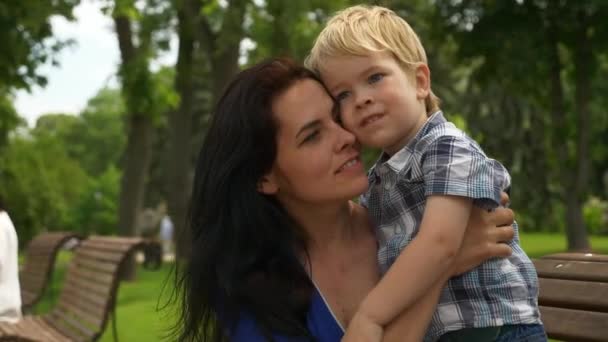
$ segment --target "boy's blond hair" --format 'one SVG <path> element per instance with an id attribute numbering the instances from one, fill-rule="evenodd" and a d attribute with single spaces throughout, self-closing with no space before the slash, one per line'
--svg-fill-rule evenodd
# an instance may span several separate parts
<path id="1" fill-rule="evenodd" d="M 389 52 L 393 55 L 404 71 L 411 73 L 419 63 L 428 64 L 426 54 L 419 38 L 407 22 L 391 10 L 383 7 L 373 6 L 357 5 L 338 12 L 332 17 L 317 38 L 310 53 L 305 62 L 306 66 L 318 73 L 323 59 L 329 57 L 337 57 L 347 55 L 364 56 L 372 52 Z M 439 98 L 431 91 L 425 100 L 427 115 L 439 110 Z"/>

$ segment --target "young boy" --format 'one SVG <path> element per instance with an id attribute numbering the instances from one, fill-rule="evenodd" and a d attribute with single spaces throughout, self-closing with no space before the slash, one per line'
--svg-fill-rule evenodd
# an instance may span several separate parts
<path id="1" fill-rule="evenodd" d="M 501 192 L 510 187 L 510 175 L 500 163 L 487 157 L 477 143 L 445 119 L 439 108 L 439 100 L 431 90 L 430 73 L 425 52 L 416 34 L 406 22 L 389 9 L 378 7 L 354 6 L 338 13 L 327 25 L 318 37 L 306 64 L 318 72 L 331 94 L 340 103 L 342 124 L 355 134 L 362 144 L 383 149 L 382 155 L 369 172 L 370 188 L 362 199 L 378 229 L 379 243 L 378 259 L 384 274 L 382 280 L 361 304 L 347 331 L 346 338 L 375 334 L 371 340 L 380 340 L 384 326 L 396 318 L 449 269 L 459 249 L 473 204 L 491 210 L 499 205 Z M 443 291 L 425 340 L 458 341 L 546 341 L 537 303 L 538 290 L 537 277 L 532 263 L 518 244 L 517 229 L 516 236 L 510 243 L 514 253 L 508 258 L 491 260 L 466 273 L 451 279 Z"/>

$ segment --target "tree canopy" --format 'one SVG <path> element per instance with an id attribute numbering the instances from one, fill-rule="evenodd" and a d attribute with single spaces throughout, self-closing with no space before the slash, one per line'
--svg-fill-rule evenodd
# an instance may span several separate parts
<path id="1" fill-rule="evenodd" d="M 184 229 L 194 162 L 214 104 L 226 84 L 239 69 L 271 56 L 290 56 L 302 62 L 327 19 L 338 10 L 359 2 L 353 1 L 287 0 L 170 0 L 103 0 L 105 14 L 114 20 L 117 45 L 122 53 L 117 71 L 120 87 L 101 89 L 80 113 L 50 113 L 40 117 L 34 127 L 27 127 L 14 108 L 12 93 L 17 89 L 46 84 L 38 70 L 41 65 L 56 62 L 57 52 L 69 42 L 54 38 L 49 18 L 59 15 L 72 21 L 77 0 L 56 0 L 48 2 L 11 0 L 0 3 L 0 142 L 0 191 L 12 208 L 16 224 L 23 227 L 24 241 L 42 229 L 72 229 L 84 232 L 132 234 L 138 210 L 166 201 L 178 229 Z M 410 23 L 419 34 L 428 54 L 434 92 L 441 98 L 444 114 L 479 142 L 488 154 L 505 164 L 513 176 L 512 204 L 521 227 L 527 231 L 565 232 L 571 249 L 587 249 L 587 234 L 608 234 L 608 117 L 605 113 L 608 64 L 608 2 L 600 0 L 508 0 L 502 1 L 480 0 L 386 0 L 367 2 L 390 7 Z M 178 40 L 176 65 L 154 69 L 154 59 L 169 48 L 172 37 Z M 378 151 L 369 150 L 364 157 L 369 166 L 375 159 Z"/>

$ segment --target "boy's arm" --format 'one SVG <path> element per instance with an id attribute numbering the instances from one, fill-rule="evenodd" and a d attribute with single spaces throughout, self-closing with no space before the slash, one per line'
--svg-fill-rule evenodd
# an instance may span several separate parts
<path id="1" fill-rule="evenodd" d="M 404 311 L 400 313 L 398 317 L 389 323 L 385 330 L 382 340 L 382 342 L 418 342 L 423 340 L 434 312 L 435 312 L 441 292 L 446 283 L 449 278 L 449 274 L 444 274 L 439 281 L 434 284 L 429 290 L 411 306 Z"/>
<path id="2" fill-rule="evenodd" d="M 472 200 L 468 198 L 455 196 L 431 196 L 427 198 L 426 207 L 419 232 L 415 239 L 403 250 L 395 262 L 374 289 L 369 293 L 360 306 L 357 315 L 379 325 L 386 325 L 425 294 L 449 269 L 460 247 L 472 207 Z"/>

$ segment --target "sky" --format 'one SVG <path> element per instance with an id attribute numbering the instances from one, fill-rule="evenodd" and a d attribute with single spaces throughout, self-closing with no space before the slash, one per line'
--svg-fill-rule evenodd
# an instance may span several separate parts
<path id="1" fill-rule="evenodd" d="M 58 56 L 59 66 L 45 65 L 39 69 L 40 73 L 47 77 L 48 83 L 45 88 L 33 87 L 31 93 L 20 91 L 16 92 L 15 106 L 18 113 L 27 120 L 29 126 L 34 126 L 37 118 L 45 113 L 59 113 L 78 114 L 86 105 L 87 101 L 106 85 L 117 85 L 115 76 L 120 59 L 117 40 L 113 28 L 113 21 L 101 12 L 99 1 L 89 0 L 83 0 L 79 6 L 75 8 L 74 13 L 76 21 L 71 23 L 60 17 L 55 17 L 51 19 L 54 34 L 61 39 L 71 38 L 77 43 L 70 47 L 65 48 Z M 172 42 L 173 49 L 159 59 L 159 64 L 174 64 L 176 59 L 175 42 Z"/>

